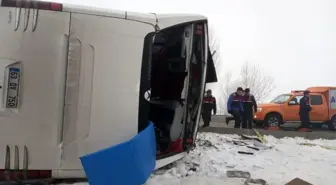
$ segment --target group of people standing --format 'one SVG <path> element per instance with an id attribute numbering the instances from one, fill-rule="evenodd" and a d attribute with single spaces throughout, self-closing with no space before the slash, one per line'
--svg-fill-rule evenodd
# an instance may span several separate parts
<path id="1" fill-rule="evenodd" d="M 257 103 L 254 96 L 250 93 L 250 89 L 248 88 L 244 89 L 240 87 L 238 87 L 235 93 L 232 93 L 229 97 L 227 104 L 227 108 L 228 112 L 229 113 L 233 116 L 231 119 L 235 120 L 234 128 L 245 128 L 252 129 L 253 117 L 254 114 L 257 110 Z M 230 118 L 227 118 L 226 121 L 228 123 L 230 119 Z"/>
<path id="2" fill-rule="evenodd" d="M 229 96 L 227 103 L 227 108 L 228 112 L 233 116 L 226 118 L 227 125 L 230 120 L 235 120 L 234 127 L 235 128 L 251 129 L 253 122 L 253 116 L 256 111 L 257 113 L 257 103 L 254 96 L 250 92 L 249 88 L 244 89 L 239 86 L 236 91 Z M 216 112 L 216 98 L 212 94 L 212 90 L 207 90 L 204 99 L 203 97 L 202 118 L 204 123 L 203 127 L 208 127 L 210 126 L 212 111 L 215 116 Z M 312 109 L 310 105 L 310 101 L 309 99 L 310 95 L 310 91 L 304 91 L 304 97 L 300 101 L 300 110 L 299 112 L 301 123 L 300 127 L 298 129 L 303 131 L 309 128 L 310 121 L 309 114 Z"/>
<path id="3" fill-rule="evenodd" d="M 227 104 L 227 108 L 228 112 L 233 116 L 231 119 L 235 120 L 234 128 L 247 128 L 252 129 L 253 116 L 257 109 L 257 105 L 256 101 L 254 97 L 250 92 L 249 88 L 244 89 L 240 87 L 238 87 L 236 92 L 232 93 L 229 97 Z M 203 127 L 209 127 L 211 119 L 212 111 L 215 116 L 216 112 L 216 98 L 212 94 L 212 90 L 207 90 L 204 99 L 203 97 L 202 118 L 204 123 Z M 227 118 L 227 124 L 230 118 Z"/>

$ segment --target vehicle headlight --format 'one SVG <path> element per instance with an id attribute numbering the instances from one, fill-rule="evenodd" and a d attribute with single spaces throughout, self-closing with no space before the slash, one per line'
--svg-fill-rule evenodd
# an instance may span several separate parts
<path id="1" fill-rule="evenodd" d="M 262 110 L 262 108 L 257 108 L 257 112 L 261 112 Z"/>

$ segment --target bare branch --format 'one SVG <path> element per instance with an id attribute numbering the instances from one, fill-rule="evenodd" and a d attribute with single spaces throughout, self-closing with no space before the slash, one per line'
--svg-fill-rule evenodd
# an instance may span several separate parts
<path id="1" fill-rule="evenodd" d="M 252 93 L 255 97 L 258 102 L 262 101 L 271 93 L 275 86 L 274 84 L 274 80 L 271 76 L 267 75 L 264 71 L 260 69 L 260 66 L 256 64 L 252 65 L 251 65 L 247 62 L 242 66 L 239 81 L 240 79 L 240 84 L 245 88 L 250 88 Z"/>
<path id="2" fill-rule="evenodd" d="M 220 87 L 219 92 L 220 90 L 219 102 L 220 102 L 218 105 L 220 110 L 225 112 L 227 108 L 226 105 L 226 103 L 231 93 L 233 93 L 236 89 L 239 82 L 237 79 L 234 79 L 231 71 L 226 71 L 223 76 L 218 83 L 219 87 Z"/>
<path id="3" fill-rule="evenodd" d="M 232 72 L 228 71 L 220 78 L 220 92 L 221 92 L 219 108 L 222 110 L 226 110 L 226 103 L 230 94 L 235 92 L 236 88 L 240 86 L 244 88 L 250 88 L 252 93 L 255 97 L 257 102 L 261 102 L 266 99 L 271 92 L 272 92 L 275 87 L 273 77 L 269 76 L 266 72 L 261 69 L 259 65 L 250 63 L 246 61 L 241 67 L 240 73 L 237 78 L 233 78 Z"/>
<path id="4" fill-rule="evenodd" d="M 258 102 L 265 100 L 275 87 L 274 83 L 274 79 L 263 71 L 258 64 L 252 64 L 246 61 L 241 68 L 240 73 L 238 77 L 234 79 L 232 74 L 229 70 L 223 73 L 219 73 L 219 82 L 218 82 L 220 94 L 216 96 L 219 102 L 218 105 L 220 110 L 226 110 L 226 103 L 230 94 L 234 92 L 238 86 L 242 86 L 244 88 L 250 88 L 252 93 L 255 97 Z M 210 50 L 213 55 L 213 59 L 215 64 L 216 69 L 222 69 L 223 62 L 221 58 L 220 49 L 220 41 L 215 31 L 213 26 L 209 26 L 209 40 Z"/>
<path id="5" fill-rule="evenodd" d="M 220 41 L 215 31 L 213 26 L 210 26 L 209 29 L 209 42 L 210 50 L 213 55 L 212 57 L 213 57 L 214 62 L 215 66 L 217 69 L 219 68 L 221 64 L 220 49 Z"/>

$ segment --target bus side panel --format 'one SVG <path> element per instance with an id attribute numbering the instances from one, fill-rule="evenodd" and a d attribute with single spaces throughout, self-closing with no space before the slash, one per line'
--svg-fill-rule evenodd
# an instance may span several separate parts
<path id="1" fill-rule="evenodd" d="M 64 130 L 64 140 L 69 141 L 63 145 L 62 169 L 82 169 L 79 157 L 96 151 L 125 141 L 136 135 L 138 131 L 138 110 L 139 92 L 140 74 L 142 59 L 144 39 L 147 34 L 154 31 L 153 25 L 122 19 L 104 17 L 73 13 L 71 17 L 71 39 L 80 40 L 82 50 L 79 89 L 79 97 L 78 116 L 77 121 L 68 122 L 64 124 L 74 124 L 77 126 L 64 126 L 65 129 L 72 129 L 72 131 Z"/>
<path id="2" fill-rule="evenodd" d="M 19 159 L 20 169 L 22 169 L 23 149 L 25 145 L 28 150 L 28 169 L 50 169 L 59 168 L 60 162 L 60 151 L 59 144 L 60 129 L 63 119 L 64 86 L 66 59 L 66 52 L 67 40 L 65 36 L 68 32 L 69 22 L 70 15 L 68 13 L 47 11 L 39 11 L 38 20 L 32 9 L 29 17 L 23 8 L 22 10 L 19 23 L 14 20 L 15 11 L 20 9 L 12 9 L 13 20 L 8 24 L 8 17 L 9 9 L 5 8 L 0 8 L 0 27 L 1 47 L 0 51 L 1 65 L 8 59 L 18 62 L 13 65 L 20 68 L 19 104 L 16 110 L 5 108 L 0 111 L 0 166 L 4 167 L 5 151 L 6 145 L 10 146 L 11 150 L 11 168 L 13 168 L 14 154 L 15 144 L 19 148 Z M 5 76 L 4 81 L 8 81 L 9 76 Z M 16 31 L 14 31 L 16 22 L 18 26 Z M 0 98 L 6 98 L 3 93 Z M 8 70 L 2 67 L 0 70 Z M 16 36 L 22 35 L 20 39 Z M 6 105 L 4 101 L 2 105 Z"/>

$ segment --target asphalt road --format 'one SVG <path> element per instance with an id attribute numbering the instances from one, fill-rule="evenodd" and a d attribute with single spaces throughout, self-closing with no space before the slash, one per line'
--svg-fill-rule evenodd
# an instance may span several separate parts
<path id="1" fill-rule="evenodd" d="M 336 139 L 336 132 L 323 129 L 315 129 L 311 132 L 307 132 L 287 131 L 273 131 L 261 129 L 258 129 L 262 134 L 267 135 L 271 135 L 277 138 L 290 137 L 302 137 L 308 139 L 332 139 L 332 140 Z M 233 122 L 226 124 L 225 120 L 226 116 L 218 116 L 216 115 L 212 117 L 212 121 L 210 126 L 209 128 L 201 129 L 200 132 L 211 132 L 223 134 L 251 134 L 253 133 L 249 130 L 243 129 L 237 129 L 233 128 Z M 297 123 L 286 123 L 284 127 L 289 128 L 294 128 L 299 126 L 299 124 Z M 203 124 L 202 122 L 201 125 Z"/>
<path id="2" fill-rule="evenodd" d="M 212 115 L 212 119 L 211 126 L 214 127 L 220 127 L 229 128 L 233 128 L 234 121 L 230 121 L 230 123 L 228 124 L 226 124 L 226 119 L 225 121 L 226 116 L 218 115 L 214 115 L 213 117 Z M 283 126 L 286 127 L 290 127 L 288 128 L 294 127 L 292 128 L 297 127 L 300 125 L 297 123 L 287 123 Z"/>

